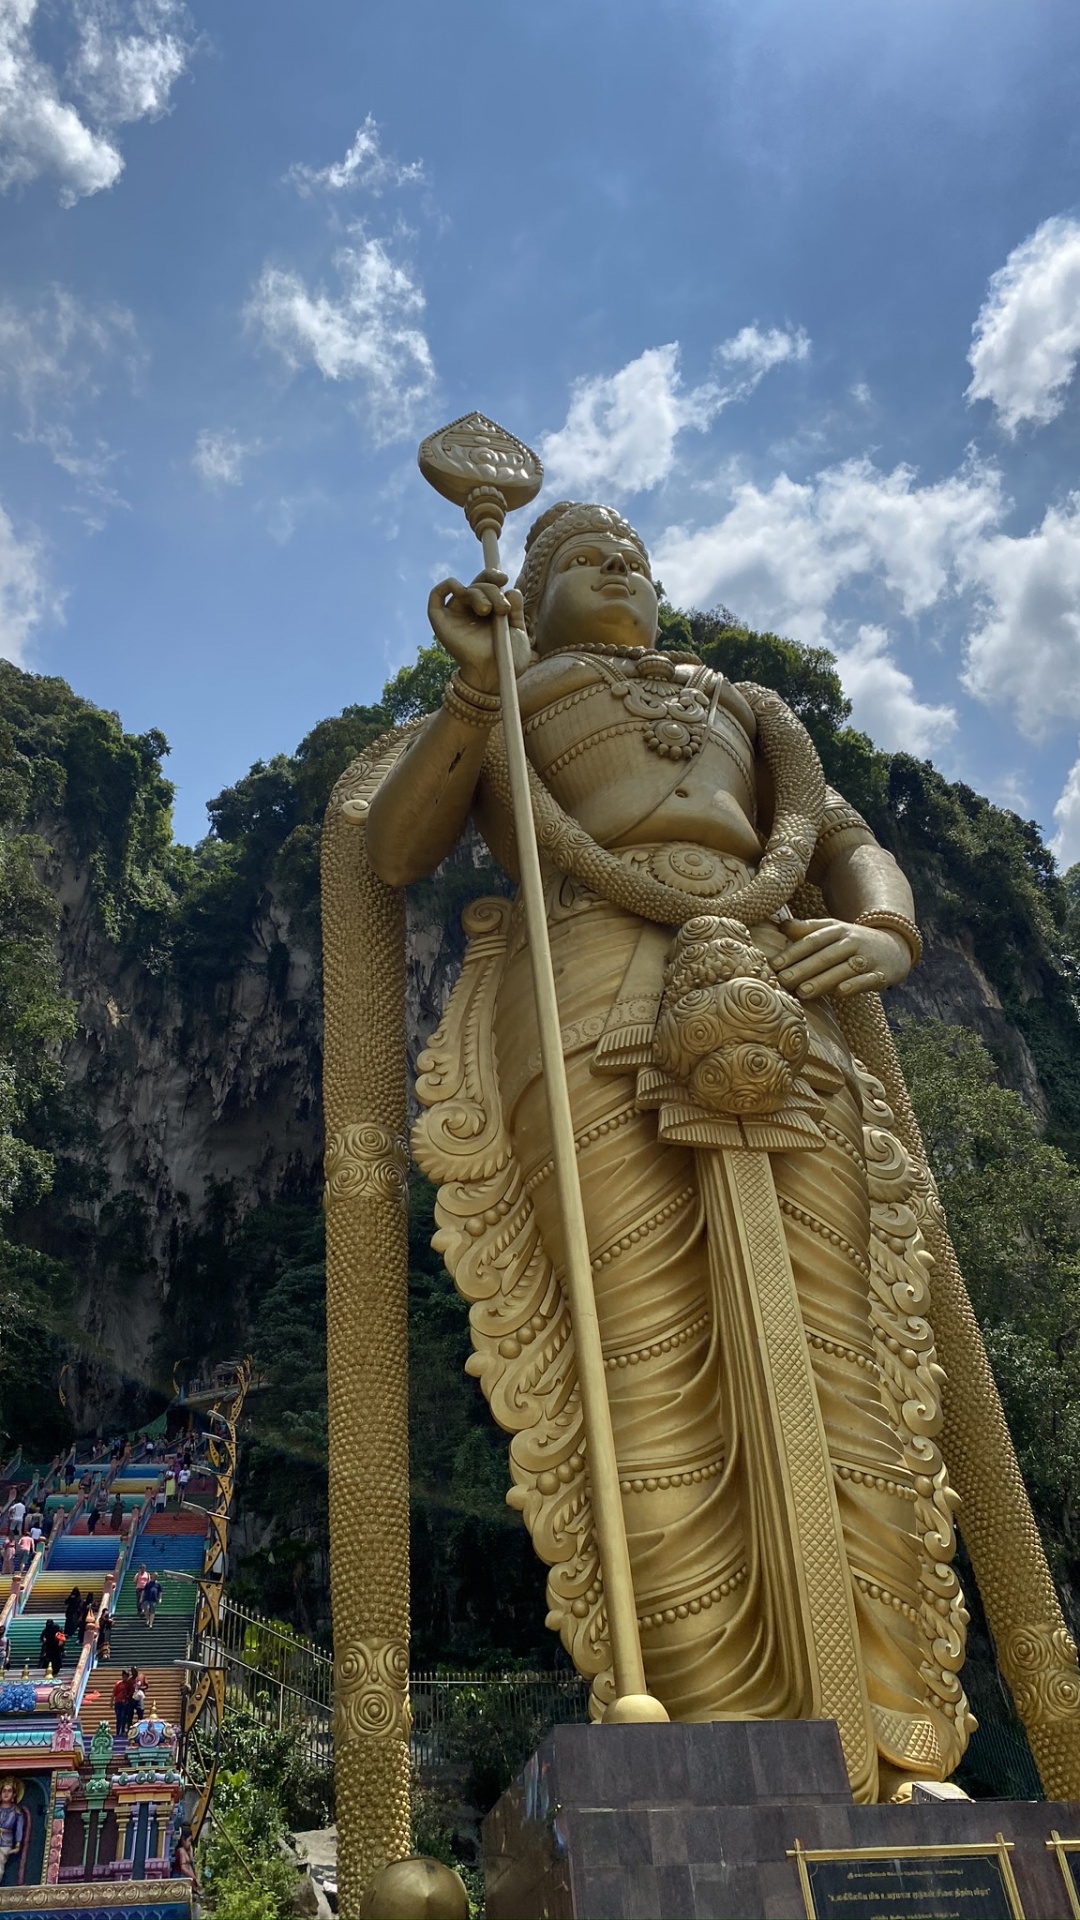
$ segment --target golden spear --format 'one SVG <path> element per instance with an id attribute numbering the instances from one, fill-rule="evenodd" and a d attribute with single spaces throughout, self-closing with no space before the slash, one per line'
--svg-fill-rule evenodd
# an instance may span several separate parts
<path id="1" fill-rule="evenodd" d="M 509 625 L 506 614 L 495 613 L 492 623 L 513 813 L 530 950 L 541 1054 L 563 1235 L 563 1263 L 573 1334 L 586 1449 L 586 1462 L 608 1625 L 616 1698 L 604 1717 L 612 1722 L 667 1721 L 663 1705 L 647 1693 L 598 1317 L 561 1037 L 561 1027 L 548 934 L 542 874 L 534 824 Z M 536 454 L 495 423 L 474 412 L 426 438 L 417 453 L 421 473 L 440 494 L 463 508 L 472 531 L 481 540 L 486 576 L 504 584 L 498 541 L 507 512 L 533 500 L 543 482 L 543 468 Z"/>

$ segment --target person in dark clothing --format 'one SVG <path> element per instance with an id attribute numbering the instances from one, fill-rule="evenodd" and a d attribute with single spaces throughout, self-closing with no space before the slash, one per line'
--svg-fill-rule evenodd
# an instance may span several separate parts
<path id="1" fill-rule="evenodd" d="M 98 1619 L 97 1654 L 99 1663 L 110 1661 L 111 1652 L 112 1616 L 106 1601 L 102 1606 Z"/>
<path id="2" fill-rule="evenodd" d="M 82 1606 L 82 1594 L 76 1585 L 65 1599 L 64 1633 L 69 1639 L 78 1629 L 80 1622 Z"/>
<path id="3" fill-rule="evenodd" d="M 91 1535 L 95 1533 L 100 1517 L 96 1507 L 91 1507 L 87 1513 L 87 1533 Z"/>
<path id="4" fill-rule="evenodd" d="M 115 1533 L 119 1533 L 123 1519 L 123 1501 L 118 1491 L 114 1498 L 110 1514 L 110 1529 Z"/>
<path id="5" fill-rule="evenodd" d="M 143 1591 L 143 1613 L 144 1623 L 149 1627 L 153 1627 L 156 1610 L 163 1594 L 161 1584 L 155 1573 L 150 1579 Z"/>
<path id="6" fill-rule="evenodd" d="M 40 1636 L 40 1663 L 45 1670 L 56 1673 L 62 1664 L 65 1641 L 54 1620 L 49 1617 Z"/>

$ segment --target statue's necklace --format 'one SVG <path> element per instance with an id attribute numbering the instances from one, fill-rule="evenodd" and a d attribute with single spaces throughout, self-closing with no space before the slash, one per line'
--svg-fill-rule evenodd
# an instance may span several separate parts
<path id="1" fill-rule="evenodd" d="M 624 703 L 628 716 L 641 722 L 645 746 L 662 758 L 690 760 L 702 750 L 708 729 L 709 699 L 699 688 L 675 682 L 675 659 L 667 653 L 630 648 L 614 643 L 596 641 L 551 650 L 553 654 L 599 655 L 632 663 L 630 675 L 617 674 L 611 669 L 601 669 L 616 697 Z"/>
<path id="2" fill-rule="evenodd" d="M 545 659 L 560 655 L 599 656 L 623 659 L 631 663 L 638 676 L 665 679 L 673 679 L 675 666 L 681 664 L 702 665 L 697 656 L 684 653 L 672 653 L 629 647 L 623 644 L 599 641 L 586 641 L 578 644 L 570 644 L 551 649 L 541 657 Z"/>
<path id="3" fill-rule="evenodd" d="M 603 655 L 614 657 L 641 658 L 646 657 L 644 650 L 627 646 L 621 643 L 597 641 L 585 641 L 552 648 L 542 657 L 546 658 L 564 654 Z"/>

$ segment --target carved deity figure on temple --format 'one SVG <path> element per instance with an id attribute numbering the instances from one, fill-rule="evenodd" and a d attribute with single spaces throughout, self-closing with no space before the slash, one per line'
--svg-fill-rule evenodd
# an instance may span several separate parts
<path id="1" fill-rule="evenodd" d="M 22 1855 L 30 1818 L 21 1805 L 24 1793 L 24 1783 L 15 1776 L 6 1774 L 0 1781 L 0 1885 L 3 1884 L 9 1861 Z"/>
<path id="2" fill-rule="evenodd" d="M 439 866 L 472 821 L 512 886 L 467 908 L 468 952 L 438 1031 L 419 1060 L 412 1156 L 438 1186 L 436 1246 L 470 1308 L 473 1372 L 510 1441 L 510 1493 L 548 1570 L 548 1617 L 603 1713 L 614 1691 L 541 1050 L 491 628 L 509 619 L 576 1156 L 647 1691 L 676 1719 L 834 1717 L 857 1800 L 876 1801 L 955 1771 L 973 1725 L 961 1683 L 967 1615 L 954 1565 L 957 1499 L 1000 1655 L 1047 1775 L 1076 1780 L 1076 1666 L 877 995 L 904 979 L 923 951 L 909 883 L 860 815 L 825 783 L 813 742 L 777 694 L 658 647 L 658 598 L 642 539 L 614 510 L 560 502 L 533 525 L 516 589 L 489 567 L 470 585 L 446 579 L 429 596 L 430 624 L 457 666 L 438 712 L 380 741 L 340 782 L 328 815 L 324 887 L 328 980 L 328 1205 L 334 1234 L 327 1292 L 331 1327 L 345 1321 L 362 1232 L 406 1176 L 378 1047 L 388 1009 L 404 987 L 404 955 L 387 968 L 396 893 Z M 339 1735 L 370 1739 L 390 1725 L 399 1650 L 371 1634 L 339 1656 Z M 366 1036 L 366 1110 L 348 1089 L 347 1031 Z M 346 1432 L 349 1361 L 331 1362 L 331 1435 Z M 362 1473 L 344 1465 L 337 1500 L 339 1539 L 353 1524 Z M 382 1552 L 404 1511 L 400 1486 L 383 1504 Z"/>

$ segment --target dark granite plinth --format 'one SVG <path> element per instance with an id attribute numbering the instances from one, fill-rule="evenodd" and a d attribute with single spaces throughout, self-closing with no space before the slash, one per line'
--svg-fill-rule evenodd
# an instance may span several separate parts
<path id="1" fill-rule="evenodd" d="M 1010 1857 L 1026 1920 L 1070 1920 L 1072 1911 L 1057 1857 L 1046 1845 L 1054 1828 L 1065 1838 L 1080 1839 L 1080 1804 L 1006 1801 L 957 1801 L 864 1807 L 853 1804 L 834 1722 L 721 1722 L 705 1725 L 556 1727 L 483 1824 L 489 1920 L 757 1920 L 807 1920 L 798 1873 L 788 1849 L 942 1846 L 996 1841 L 998 1834 L 1015 1843 Z"/>

